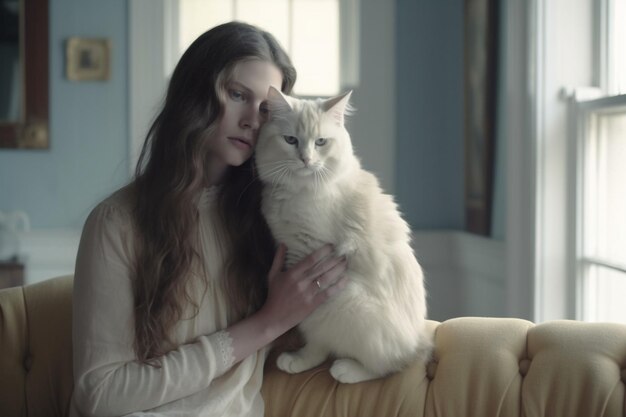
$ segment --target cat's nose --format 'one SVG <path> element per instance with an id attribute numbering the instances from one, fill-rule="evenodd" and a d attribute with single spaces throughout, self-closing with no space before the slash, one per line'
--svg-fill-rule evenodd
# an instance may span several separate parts
<path id="1" fill-rule="evenodd" d="M 301 158 L 301 159 L 306 167 L 308 167 L 310 163 L 310 158 L 308 157 L 305 157 Z"/>

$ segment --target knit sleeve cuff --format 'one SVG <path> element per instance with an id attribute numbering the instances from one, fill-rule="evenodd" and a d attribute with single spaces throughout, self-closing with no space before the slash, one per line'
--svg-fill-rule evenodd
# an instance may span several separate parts
<path id="1" fill-rule="evenodd" d="M 216 333 L 216 337 L 218 345 L 218 355 L 221 359 L 224 370 L 232 367 L 235 361 L 234 353 L 233 340 L 228 331 L 223 330 Z"/>

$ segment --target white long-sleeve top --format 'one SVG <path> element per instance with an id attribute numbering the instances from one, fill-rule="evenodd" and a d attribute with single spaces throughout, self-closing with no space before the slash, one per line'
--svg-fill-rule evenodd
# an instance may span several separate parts
<path id="1" fill-rule="evenodd" d="M 232 341 L 227 331 L 227 300 L 221 284 L 224 255 L 220 243 L 220 230 L 216 222 L 216 189 L 205 189 L 199 199 L 199 252 L 202 256 L 203 266 L 200 271 L 192 271 L 191 293 L 199 306 L 199 314 L 193 315 L 192 307 L 174 329 L 173 339 L 179 346 L 161 358 L 161 369 L 137 362 L 133 347 L 134 333 L 133 294 L 131 280 L 136 232 L 132 224 L 130 189 L 124 188 L 102 202 L 90 213 L 83 230 L 75 269 L 73 303 L 73 346 L 74 386 L 70 416 L 233 416 L 262 416 L 264 407 L 260 392 L 266 348 L 234 365 Z"/>

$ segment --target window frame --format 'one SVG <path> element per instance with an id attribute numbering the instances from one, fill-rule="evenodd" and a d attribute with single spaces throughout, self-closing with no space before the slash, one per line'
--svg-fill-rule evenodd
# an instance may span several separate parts
<path id="1" fill-rule="evenodd" d="M 575 117 L 577 102 L 594 100 L 603 96 L 608 86 L 608 51 L 607 47 L 609 0 L 530 0 L 522 6 L 513 0 L 507 0 L 507 39 L 522 35 L 525 42 L 524 49 L 512 52 L 522 54 L 525 65 L 524 78 L 511 88 L 511 81 L 507 82 L 507 98 L 519 95 L 520 105 L 516 108 L 507 107 L 506 127 L 508 152 L 507 226 L 508 286 L 509 302 L 516 302 L 521 308 L 511 311 L 515 317 L 517 311 L 532 311 L 526 318 L 538 322 L 561 319 L 580 319 L 581 294 L 578 259 L 580 239 L 578 202 L 580 157 L 578 121 Z M 512 65 L 513 60 L 508 59 L 506 78 L 521 71 Z M 516 27 L 515 14 L 526 18 L 522 28 Z M 521 127 L 512 125 L 511 120 L 522 119 Z M 563 48 L 564 39 L 577 48 Z M 515 292 L 520 288 L 529 292 L 522 292 L 522 300 Z M 521 208 L 512 206 L 511 202 L 521 203 Z M 524 157 L 522 164 L 516 161 Z"/>
<path id="2" fill-rule="evenodd" d="M 588 309 L 585 300 L 585 293 L 587 289 L 587 272 L 590 266 L 599 266 L 626 273 L 626 263 L 624 264 L 610 260 L 588 255 L 585 250 L 584 245 L 587 230 L 585 222 L 586 214 L 585 202 L 587 198 L 586 177 L 589 138 L 594 120 L 598 116 L 614 113 L 626 114 L 626 94 L 619 95 L 607 95 L 592 99 L 578 99 L 574 96 L 572 100 L 572 122 L 576 130 L 576 196 L 575 206 L 576 214 L 576 240 L 572 268 L 575 272 L 576 302 L 576 320 L 596 321 L 597 317 L 588 317 L 585 313 Z M 603 64 L 607 65 L 609 56 L 605 55 Z M 604 85 L 608 86 L 606 78 Z M 601 65 L 599 70 L 604 70 Z M 599 94 L 603 94 L 600 90 Z"/>

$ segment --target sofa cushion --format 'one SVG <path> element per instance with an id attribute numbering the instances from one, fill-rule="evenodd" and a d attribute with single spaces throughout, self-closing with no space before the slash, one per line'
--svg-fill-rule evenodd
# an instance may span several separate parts
<path id="1" fill-rule="evenodd" d="M 27 286 L 0 291 L 0 333 L 1 339 L 0 366 L 3 376 L 0 380 L 0 397 L 11 401 L 0 401 L 0 416 L 68 416 L 71 393 L 73 389 L 71 324 L 72 320 L 72 276 L 67 276 Z"/>
<path id="2" fill-rule="evenodd" d="M 26 414 L 26 403 L 24 390 L 26 375 L 24 365 L 25 353 L 27 349 L 27 331 L 23 292 L 23 287 L 0 290 L 0 367 L 2 374 L 0 381 L 0 392 L 3 398 L 11 398 L 11 401 L 0 401 L 0 416 L 18 416 Z"/>

